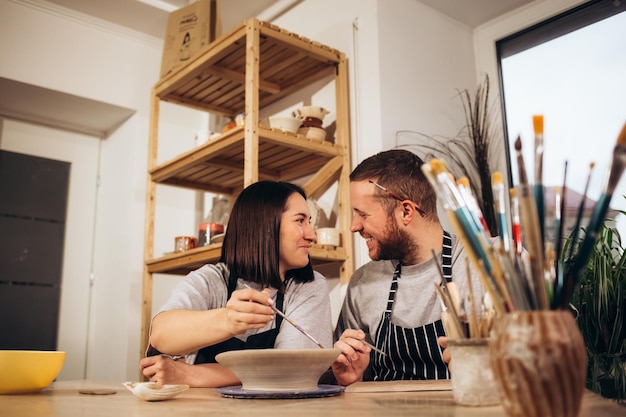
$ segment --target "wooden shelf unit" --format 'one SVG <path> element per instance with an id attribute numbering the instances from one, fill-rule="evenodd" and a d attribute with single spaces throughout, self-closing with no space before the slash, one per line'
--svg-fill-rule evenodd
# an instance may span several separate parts
<path id="1" fill-rule="evenodd" d="M 235 196 L 246 186 L 263 179 L 290 181 L 306 178 L 303 187 L 309 196 L 318 198 L 336 182 L 338 207 L 337 220 L 342 239 L 341 247 L 313 246 L 310 255 L 315 266 L 336 263 L 341 282 L 346 283 L 354 271 L 352 234 L 349 229 L 351 220 L 349 196 L 350 150 L 347 63 L 343 53 L 256 19 L 250 19 L 241 23 L 212 43 L 185 66 L 163 78 L 152 89 L 150 116 L 149 149 L 144 256 L 141 352 L 142 357 L 147 346 L 152 309 L 152 274 L 159 273 L 182 275 L 220 258 L 221 244 L 215 244 L 154 258 L 154 225 L 157 183 Z M 312 141 L 300 135 L 259 127 L 259 110 L 318 81 L 333 78 L 335 86 L 336 125 L 334 143 Z M 161 101 L 231 117 L 241 113 L 245 114 L 244 126 L 235 128 L 203 144 L 157 166 L 159 111 Z"/>

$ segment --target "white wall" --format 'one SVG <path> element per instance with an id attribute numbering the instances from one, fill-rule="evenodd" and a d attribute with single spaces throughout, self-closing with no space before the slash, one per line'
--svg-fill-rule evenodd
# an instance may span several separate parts
<path id="1" fill-rule="evenodd" d="M 469 28 L 430 8 L 415 0 L 344 0 L 340 2 L 329 0 L 308 0 L 273 22 L 284 28 L 343 51 L 349 60 L 351 105 L 352 153 L 353 166 L 372 154 L 395 146 L 395 132 L 399 130 L 413 130 L 429 134 L 455 135 L 464 123 L 461 102 L 455 99 L 458 89 L 473 88 L 476 82 L 472 32 Z M 369 260 L 363 240 L 355 236 L 355 258 L 357 267 Z M 340 296 L 331 291 L 332 300 L 340 304 Z"/>
<path id="2" fill-rule="evenodd" d="M 474 60 L 471 29 L 466 26 L 415 0 L 395 0 L 391 2 L 382 1 L 379 10 L 381 89 L 382 140 L 385 150 L 396 145 L 395 135 L 398 130 L 409 130 L 431 135 L 455 136 L 464 124 L 462 104 L 458 97 L 458 90 L 474 89 L 477 77 L 474 71 Z"/>
<path id="3" fill-rule="evenodd" d="M 49 10 L 44 2 L 33 0 L 3 0 L 0 5 L 0 76 L 134 109 L 138 112 L 103 143 L 101 158 L 102 185 L 99 189 L 94 262 L 96 277 L 92 310 L 87 377 L 96 379 L 135 380 L 138 375 L 140 314 L 149 99 L 151 87 L 157 80 L 160 63 L 161 43 L 157 40 L 84 18 Z M 474 88 L 479 75 L 486 71 L 496 78 L 493 42 L 496 38 L 577 3 L 563 0 L 545 0 L 517 15 L 484 26 L 475 32 L 414 0 L 305 0 L 275 21 L 277 25 L 345 52 L 349 58 L 353 153 L 353 165 L 370 155 L 394 145 L 394 131 L 408 129 L 430 134 L 453 135 L 463 125 L 462 111 L 455 97 L 456 89 Z M 184 233 L 194 233 L 196 193 L 159 186 L 155 254 L 171 250 L 174 235 Z M 161 161 L 193 145 L 193 132 L 206 121 L 196 115 L 184 115 L 169 107 L 162 115 L 161 138 L 171 140 L 159 148 Z M 164 291 L 154 296 L 156 308 L 175 279 L 168 277 L 155 277 L 157 287 L 162 280 Z M 361 238 L 357 235 L 357 267 L 368 260 Z M 334 310 L 338 308 L 339 295 L 333 291 Z M 476 49 L 476 63 L 472 46 L 473 35 Z"/>
<path id="4" fill-rule="evenodd" d="M 137 379 L 138 373 L 144 218 L 150 89 L 158 80 L 162 44 L 159 40 L 82 16 L 52 8 L 44 2 L 31 0 L 18 1 L 4 0 L 0 5 L 0 76 L 136 110 L 135 115 L 102 143 L 100 159 L 100 186 L 97 198 L 97 213 L 93 262 L 95 278 L 90 309 L 90 328 L 88 356 L 85 375 L 89 378 L 121 380 Z M 195 206 L 195 193 L 167 188 L 157 195 L 164 203 L 159 215 L 174 219 L 188 219 L 186 224 L 166 220 L 162 234 L 172 236 L 163 240 L 163 247 L 157 246 L 154 250 L 165 251 L 166 240 L 172 244 L 176 229 L 192 230 L 193 216 L 187 211 Z M 177 131 L 179 139 L 161 154 L 170 157 L 193 144 L 193 132 L 200 127 L 203 120 L 194 115 L 169 118 L 165 110 L 164 132 Z M 72 256 L 91 258 L 91 251 L 85 247 L 84 253 L 76 252 Z M 63 379 L 82 378 L 84 374 L 71 371 Z M 59 346 L 60 349 L 72 350 L 72 346 Z"/>
<path id="5" fill-rule="evenodd" d="M 476 29 L 474 35 L 474 45 L 477 73 L 481 74 L 484 73 L 488 74 L 492 80 L 498 80 L 498 65 L 495 46 L 495 42 L 508 36 L 565 11 L 585 2 L 585 0 L 545 0 L 534 2 L 484 24 Z M 494 84 L 492 85 L 498 88 L 498 94 L 500 94 L 498 85 Z"/>

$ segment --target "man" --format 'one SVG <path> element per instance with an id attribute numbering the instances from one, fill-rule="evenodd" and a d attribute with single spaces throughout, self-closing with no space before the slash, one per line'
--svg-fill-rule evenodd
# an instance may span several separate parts
<path id="1" fill-rule="evenodd" d="M 335 332 L 335 346 L 343 352 L 331 367 L 338 384 L 346 385 L 362 380 L 440 379 L 450 378 L 448 368 L 437 339 L 446 335 L 441 320 L 441 306 L 433 283 L 441 284 L 440 265 L 448 282 L 455 282 L 463 299 L 467 298 L 468 290 L 465 258 L 461 243 L 454 235 L 443 230 L 438 218 L 436 204 L 437 196 L 421 170 L 422 160 L 413 153 L 403 150 L 389 150 L 370 157 L 358 165 L 350 175 L 350 197 L 354 215 L 351 225 L 351 232 L 357 232 L 365 239 L 371 261 L 358 269 L 351 278 Z M 479 299 L 485 293 L 477 276 L 472 275 L 474 295 Z M 373 350 L 364 342 L 370 343 L 385 354 Z M 433 249 L 438 259 L 433 258 Z"/>

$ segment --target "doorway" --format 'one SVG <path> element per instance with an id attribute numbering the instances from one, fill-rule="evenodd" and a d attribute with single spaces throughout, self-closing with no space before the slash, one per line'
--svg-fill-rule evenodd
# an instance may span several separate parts
<path id="1" fill-rule="evenodd" d="M 65 162 L 0 150 L 0 237 L 0 324 L 0 349 L 31 350 L 55 350 L 57 345 L 58 317 L 60 302 L 61 278 L 69 178 L 71 165 Z"/>
<path id="2" fill-rule="evenodd" d="M 91 273 L 93 269 L 93 245 L 100 149 L 100 139 L 80 134 L 9 120 L 3 120 L 0 133 L 0 149 L 6 151 L 63 162 L 72 165 L 69 177 L 63 256 L 62 260 L 59 314 L 56 349 L 67 352 L 65 364 L 57 379 L 84 379 L 88 353 L 90 325 Z"/>

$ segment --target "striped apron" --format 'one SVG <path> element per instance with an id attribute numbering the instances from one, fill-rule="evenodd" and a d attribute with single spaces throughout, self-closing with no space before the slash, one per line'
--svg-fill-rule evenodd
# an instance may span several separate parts
<path id="1" fill-rule="evenodd" d="M 377 331 L 375 346 L 388 354 L 386 356 L 374 351 L 371 352 L 372 360 L 373 379 L 378 381 L 403 380 L 449 379 L 450 375 L 446 364 L 441 357 L 442 349 L 437 342 L 438 336 L 446 336 L 441 319 L 417 328 L 406 328 L 394 325 L 391 319 L 393 305 L 401 273 L 401 263 L 398 263 L 393 276 L 387 305 Z M 449 234 L 444 231 L 442 254 L 442 266 L 445 279 L 449 283 L 452 278 L 452 242 Z"/>

